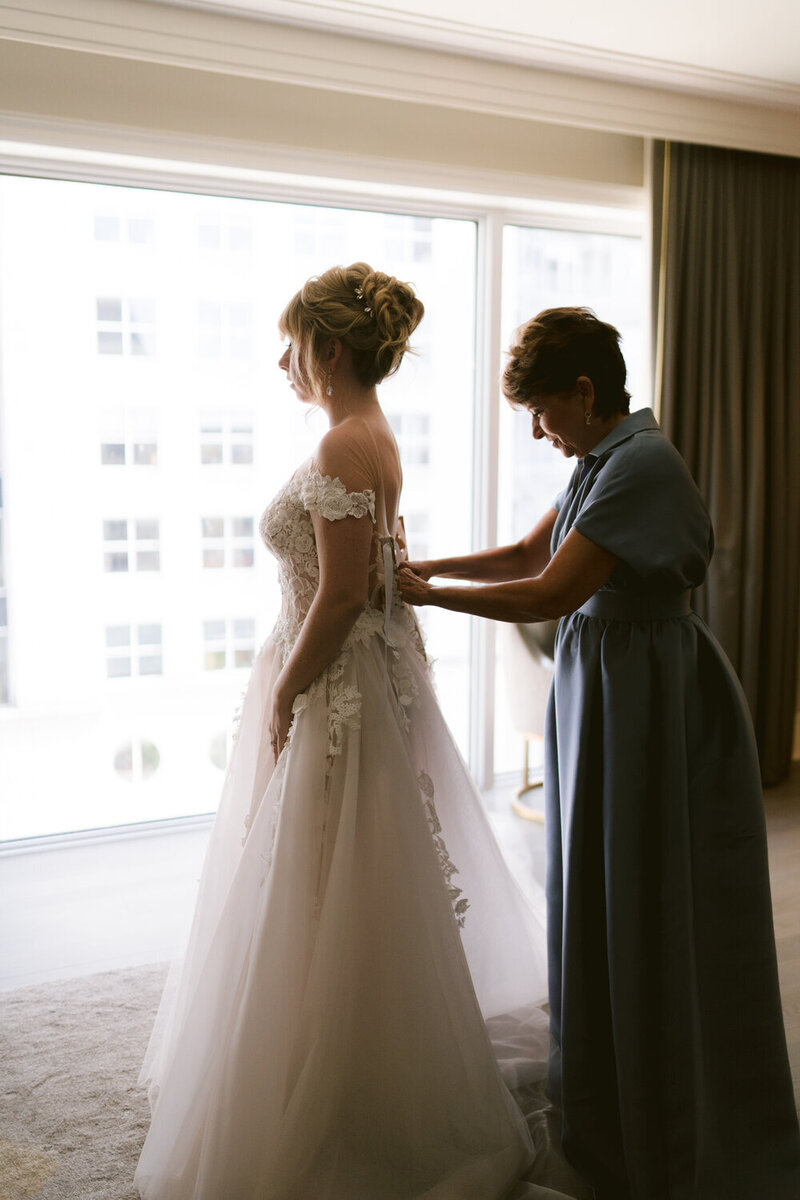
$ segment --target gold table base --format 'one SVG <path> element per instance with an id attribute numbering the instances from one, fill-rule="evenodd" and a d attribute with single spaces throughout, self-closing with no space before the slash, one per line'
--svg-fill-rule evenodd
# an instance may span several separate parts
<path id="1" fill-rule="evenodd" d="M 522 797 L 527 793 L 543 786 L 543 780 L 531 780 L 530 775 L 529 750 L 530 742 L 535 735 L 524 735 L 524 751 L 523 784 L 518 790 L 515 797 L 511 802 L 512 811 L 523 819 L 540 823 L 544 823 L 545 818 L 542 812 L 531 807 L 522 801 Z"/>

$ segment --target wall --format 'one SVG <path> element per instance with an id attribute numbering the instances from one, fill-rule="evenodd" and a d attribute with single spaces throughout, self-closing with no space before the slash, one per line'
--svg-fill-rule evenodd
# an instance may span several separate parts
<path id="1" fill-rule="evenodd" d="M 355 128 L 381 131 L 382 108 L 371 111 L 374 97 L 572 128 L 576 128 L 800 155 L 800 105 L 797 88 L 729 74 L 683 69 L 672 64 L 601 63 L 590 53 L 575 52 L 567 63 L 542 49 L 534 63 L 510 45 L 501 59 L 491 57 L 491 46 L 441 48 L 408 42 L 409 29 L 398 23 L 396 36 L 386 40 L 277 22 L 222 8 L 137 0 L 52 0 L 43 7 L 0 2 L 0 38 L 41 46 L 94 53 L 109 58 L 198 69 L 227 79 L 246 78 L 317 89 L 364 99 L 355 118 Z M 125 95 L 124 73 L 120 67 L 120 87 L 113 86 L 107 98 L 113 109 L 115 91 Z M 36 75 L 48 91 L 47 76 Z"/>

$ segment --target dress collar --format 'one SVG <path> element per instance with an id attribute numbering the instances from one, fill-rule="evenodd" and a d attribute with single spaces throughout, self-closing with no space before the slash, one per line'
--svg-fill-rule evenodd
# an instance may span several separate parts
<path id="1" fill-rule="evenodd" d="M 591 460 L 595 461 L 615 447 L 641 431 L 654 429 L 658 430 L 660 427 L 652 410 L 647 407 L 636 411 L 628 416 L 613 429 L 601 442 L 585 455 L 583 461 Z"/>

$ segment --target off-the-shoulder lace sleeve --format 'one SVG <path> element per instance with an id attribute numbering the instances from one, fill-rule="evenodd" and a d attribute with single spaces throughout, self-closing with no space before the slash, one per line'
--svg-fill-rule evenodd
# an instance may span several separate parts
<path id="1" fill-rule="evenodd" d="M 300 495 L 304 508 L 309 511 L 314 510 L 327 520 L 333 521 L 342 519 L 348 516 L 361 517 L 369 515 L 374 524 L 375 518 L 375 493 L 371 490 L 348 492 L 344 484 L 339 478 L 322 475 L 318 470 L 311 469 L 304 478 L 300 486 Z"/>

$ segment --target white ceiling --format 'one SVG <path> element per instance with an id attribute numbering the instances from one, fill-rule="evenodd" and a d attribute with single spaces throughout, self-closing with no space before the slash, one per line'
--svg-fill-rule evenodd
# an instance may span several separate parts
<path id="1" fill-rule="evenodd" d="M 758 81 L 786 91 L 787 101 L 800 85 L 800 0 L 638 0 L 573 0 L 560 4 L 538 0 L 401 0 L 334 0 L 176 0 L 184 6 L 262 16 L 290 23 L 426 45 L 550 67 L 588 71 L 609 77 L 647 79 L 660 84 L 724 90 L 724 85 Z"/>

